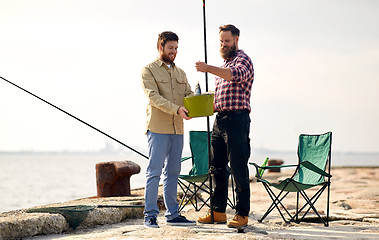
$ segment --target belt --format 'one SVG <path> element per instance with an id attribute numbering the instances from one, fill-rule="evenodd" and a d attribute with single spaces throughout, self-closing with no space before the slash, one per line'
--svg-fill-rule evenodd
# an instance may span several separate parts
<path id="1" fill-rule="evenodd" d="M 222 111 L 218 112 L 218 115 L 222 116 L 236 114 L 249 113 L 249 110 L 247 109 L 240 109 L 238 110 Z"/>

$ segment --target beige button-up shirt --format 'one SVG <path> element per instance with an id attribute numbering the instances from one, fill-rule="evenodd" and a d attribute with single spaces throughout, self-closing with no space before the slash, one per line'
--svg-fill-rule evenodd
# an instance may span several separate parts
<path id="1" fill-rule="evenodd" d="M 142 68 L 141 79 L 144 91 L 149 101 L 147 107 L 147 129 L 154 133 L 171 134 L 184 134 L 183 119 L 177 112 L 180 106 L 183 106 L 183 98 L 193 94 L 190 86 L 187 80 L 185 72 L 173 63 L 170 68 L 162 61 L 158 57 L 155 61 Z"/>

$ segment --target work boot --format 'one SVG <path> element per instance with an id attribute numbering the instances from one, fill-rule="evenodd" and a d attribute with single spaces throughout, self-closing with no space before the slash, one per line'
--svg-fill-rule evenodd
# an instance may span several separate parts
<path id="1" fill-rule="evenodd" d="M 242 227 L 247 226 L 248 220 L 248 216 L 243 216 L 236 214 L 233 219 L 228 222 L 227 225 L 230 228 L 238 228 Z"/>
<path id="2" fill-rule="evenodd" d="M 225 213 L 222 213 L 213 211 L 214 223 L 221 224 L 226 223 L 226 220 L 227 218 Z M 199 217 L 198 220 L 199 223 L 208 224 L 212 223 L 211 222 L 211 212 L 209 211 L 207 215 L 204 217 Z"/>

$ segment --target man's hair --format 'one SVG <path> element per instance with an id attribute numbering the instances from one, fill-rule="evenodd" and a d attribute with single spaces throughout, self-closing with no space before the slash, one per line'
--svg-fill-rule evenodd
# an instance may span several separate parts
<path id="1" fill-rule="evenodd" d="M 170 31 L 164 31 L 158 35 L 157 47 L 158 51 L 159 49 L 160 44 L 163 48 L 167 42 L 170 41 L 177 41 L 177 43 L 179 39 L 177 35 L 174 33 Z"/>
<path id="2" fill-rule="evenodd" d="M 220 29 L 219 33 L 223 31 L 231 31 L 232 35 L 232 36 L 236 37 L 234 36 L 239 36 L 240 34 L 240 30 L 233 25 L 229 24 L 221 26 L 219 28 L 219 31 Z"/>

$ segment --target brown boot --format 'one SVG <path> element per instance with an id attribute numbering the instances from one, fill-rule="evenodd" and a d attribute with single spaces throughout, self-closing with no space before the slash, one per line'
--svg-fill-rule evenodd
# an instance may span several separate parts
<path id="1" fill-rule="evenodd" d="M 225 223 L 227 218 L 225 213 L 222 213 L 213 211 L 214 223 L 220 224 Z M 211 222 L 211 212 L 209 211 L 207 215 L 204 217 L 199 217 L 197 221 L 200 223 L 206 224 L 210 224 Z"/>
<path id="2" fill-rule="evenodd" d="M 236 214 L 233 219 L 228 222 L 227 225 L 230 228 L 238 228 L 242 227 L 247 226 L 248 220 L 248 216 L 243 216 Z"/>

